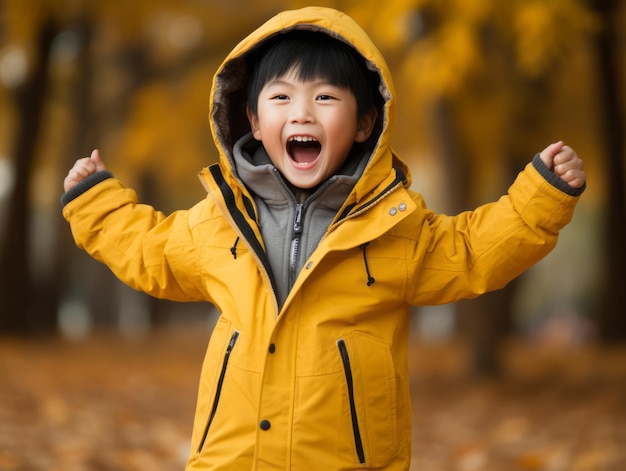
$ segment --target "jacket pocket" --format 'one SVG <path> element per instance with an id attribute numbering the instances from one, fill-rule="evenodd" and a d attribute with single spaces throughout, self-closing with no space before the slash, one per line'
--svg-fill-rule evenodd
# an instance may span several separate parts
<path id="1" fill-rule="evenodd" d="M 213 420 L 217 411 L 219 403 L 222 388 L 230 357 L 239 336 L 239 331 L 235 330 L 232 335 L 224 353 L 219 377 L 216 384 L 214 397 L 205 428 L 197 449 L 197 453 L 201 452 L 208 435 Z"/>
<path id="2" fill-rule="evenodd" d="M 347 392 L 355 454 L 359 465 L 369 467 L 382 467 L 394 456 L 398 448 L 395 371 L 390 351 L 387 345 L 372 337 L 354 333 L 338 339 L 336 343 L 343 367 Z"/>
<path id="3" fill-rule="evenodd" d="M 343 339 L 339 339 L 337 342 L 344 370 L 348 392 L 348 396 L 355 447 L 356 452 L 359 464 L 365 464 L 365 458 L 362 439 L 359 424 L 354 395 L 354 384 L 351 365 L 349 356 L 345 342 Z"/>

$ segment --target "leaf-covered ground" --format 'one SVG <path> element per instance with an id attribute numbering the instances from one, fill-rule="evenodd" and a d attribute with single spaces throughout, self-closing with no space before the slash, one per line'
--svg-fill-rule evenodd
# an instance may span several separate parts
<path id="1" fill-rule="evenodd" d="M 209 333 L 193 329 L 161 332 L 133 342 L 110 334 L 102 334 L 82 343 L 47 339 L 23 340 L 0 338 L 0 470 L 21 471 L 182 471 L 187 454 L 200 367 Z M 412 471 L 513 471 L 517 470 L 626 471 L 626 351 L 589 348 L 565 351 L 516 345 L 507 350 L 505 375 L 500 381 L 469 379 L 466 368 L 467 353 L 457 345 L 428 346 L 413 344 L 411 360 L 414 426 Z"/>

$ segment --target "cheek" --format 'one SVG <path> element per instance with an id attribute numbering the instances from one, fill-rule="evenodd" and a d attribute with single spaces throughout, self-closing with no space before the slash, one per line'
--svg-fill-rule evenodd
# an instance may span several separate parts
<path id="1" fill-rule="evenodd" d="M 333 146 L 346 152 L 351 148 L 356 138 L 356 126 L 350 121 L 348 117 L 338 119 L 332 123 L 332 132 L 329 137 L 333 143 Z"/>
<path id="2" fill-rule="evenodd" d="M 272 119 L 265 116 L 260 113 L 255 126 L 252 127 L 253 135 L 257 140 L 262 141 L 268 141 L 274 138 L 275 130 L 275 125 L 272 120 Z"/>
<path id="3" fill-rule="evenodd" d="M 337 133 L 344 136 L 348 136 L 354 140 L 358 120 L 356 116 L 356 112 L 352 112 L 352 110 L 343 110 L 343 112 L 336 114 L 329 118 L 329 123 L 332 129 Z"/>

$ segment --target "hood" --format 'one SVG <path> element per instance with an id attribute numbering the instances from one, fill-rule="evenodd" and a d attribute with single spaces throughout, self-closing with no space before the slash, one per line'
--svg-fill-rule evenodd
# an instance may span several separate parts
<path id="1" fill-rule="evenodd" d="M 210 121 L 213 137 L 220 155 L 220 161 L 223 171 L 230 172 L 234 177 L 233 150 L 234 143 L 250 131 L 248 120 L 245 113 L 246 103 L 246 88 L 255 51 L 263 42 L 280 33 L 298 29 L 305 29 L 326 33 L 353 46 L 365 59 L 368 67 L 379 74 L 381 84 L 379 90 L 384 102 L 384 108 L 379 111 L 378 135 L 375 146 L 363 176 L 353 191 L 352 201 L 358 201 L 370 194 L 387 179 L 392 172 L 392 167 L 400 168 L 407 178 L 406 186 L 410 184 L 408 168 L 393 152 L 389 142 L 395 114 L 395 92 L 389 69 L 382 55 L 362 28 L 346 14 L 330 8 L 320 7 L 307 7 L 297 10 L 285 11 L 271 18 L 239 43 L 224 60 L 215 74 L 210 96 Z"/>

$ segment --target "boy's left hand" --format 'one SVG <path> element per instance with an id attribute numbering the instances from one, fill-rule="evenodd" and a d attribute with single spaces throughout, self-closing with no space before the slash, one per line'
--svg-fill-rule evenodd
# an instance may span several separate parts
<path id="1" fill-rule="evenodd" d="M 581 188 L 585 183 L 586 179 L 586 175 L 582 169 L 583 162 L 577 155 L 575 151 L 570 147 L 565 145 L 561 140 L 546 147 L 539 155 L 546 166 L 554 173 L 567 183 L 573 188 Z"/>

